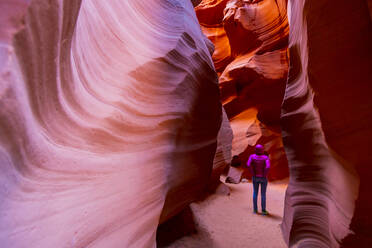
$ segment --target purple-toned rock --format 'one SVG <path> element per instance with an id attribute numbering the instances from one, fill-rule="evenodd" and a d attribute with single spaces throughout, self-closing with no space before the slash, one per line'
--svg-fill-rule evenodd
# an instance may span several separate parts
<path id="1" fill-rule="evenodd" d="M 304 247 L 369 247 L 372 243 L 370 232 L 372 228 L 372 200 L 370 192 L 372 187 L 372 174 L 370 145 L 372 138 L 372 98 L 370 97 L 372 81 L 371 73 L 372 63 L 372 27 L 367 4 L 365 0 L 349 1 L 339 1 L 321 0 L 317 1 L 291 0 L 289 4 L 290 34 L 289 42 L 290 52 L 290 70 L 282 110 L 281 122 L 283 138 L 290 169 L 290 182 L 286 193 L 284 217 L 282 227 L 285 238 L 289 246 Z"/>
<path id="2" fill-rule="evenodd" d="M 191 1 L 176 0 L 161 2 L 154 0 L 103 1 L 23 0 L 0 1 L 0 243 L 3 248 L 98 247 L 155 247 L 156 227 L 162 222 L 179 212 L 202 193 L 210 180 L 217 143 L 217 136 L 220 131 L 216 160 L 219 168 L 229 161 L 229 136 L 231 132 L 225 119 L 221 128 L 222 114 L 217 77 L 211 57 L 212 44 L 201 32 Z"/>

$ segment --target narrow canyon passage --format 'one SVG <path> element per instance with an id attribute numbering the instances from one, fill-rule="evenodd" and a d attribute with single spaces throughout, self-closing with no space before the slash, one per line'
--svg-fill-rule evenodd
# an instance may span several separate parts
<path id="1" fill-rule="evenodd" d="M 238 248 L 243 247 L 266 248 L 372 248 L 372 152 L 372 75 L 372 0 L 91 0 L 0 0 L 0 248 Z M 263 185 L 268 178 L 267 203 L 268 216 L 253 214 L 251 177 L 255 175 Z M 270 159 L 270 172 L 258 174 L 245 166 L 253 152 L 261 156 L 261 168 L 268 169 L 267 154 Z M 261 144 L 262 152 L 256 152 L 257 144 Z"/>
<path id="2" fill-rule="evenodd" d="M 184 236 L 174 237 L 166 241 L 161 240 L 162 243 L 158 244 L 158 248 L 192 248 L 199 247 L 222 248 L 229 247 L 233 248 L 242 247 L 281 248 L 287 247 L 285 243 L 279 226 L 282 221 L 284 199 L 285 191 L 287 187 L 287 179 L 269 183 L 267 191 L 267 207 L 270 215 L 266 216 L 252 213 L 252 182 L 247 182 L 236 184 L 221 184 L 231 190 L 228 196 L 226 188 L 218 189 L 216 193 L 199 202 L 195 202 L 190 205 L 191 213 L 187 215 L 176 224 L 160 230 L 160 235 L 170 234 L 174 233 L 170 228 L 185 228 L 186 223 L 190 223 L 190 219 L 193 218 L 192 224 L 187 227 L 190 233 Z M 225 181 L 225 177 L 221 177 L 221 181 Z"/>

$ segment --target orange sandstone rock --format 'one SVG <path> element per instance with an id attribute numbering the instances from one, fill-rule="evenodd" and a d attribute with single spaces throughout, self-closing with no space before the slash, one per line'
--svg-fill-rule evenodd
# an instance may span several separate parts
<path id="1" fill-rule="evenodd" d="M 272 178 L 282 178 L 288 176 L 288 168 L 284 152 L 283 146 L 276 142 L 269 144 L 265 138 L 258 138 L 248 146 L 248 137 L 239 133 L 255 132 L 254 128 L 249 124 L 253 121 L 259 123 L 271 130 L 279 130 L 280 109 L 282 102 L 287 77 L 288 65 L 287 44 L 289 31 L 286 10 L 287 2 L 283 0 L 277 1 L 272 0 L 252 1 L 233 0 L 225 1 L 212 1 L 204 0 L 195 8 L 202 30 L 215 46 L 215 50 L 213 54 L 213 59 L 216 69 L 219 74 L 219 80 L 221 99 L 234 131 L 233 155 L 241 154 L 244 164 L 250 152 L 254 151 L 248 147 L 254 146 L 256 142 L 264 142 L 265 148 L 276 153 L 272 158 L 277 170 L 272 170 Z M 247 111 L 254 111 L 256 113 L 247 119 L 245 114 L 239 115 Z M 241 131 L 234 127 L 234 122 L 238 122 Z M 281 139 L 280 132 L 276 131 L 277 135 L 277 141 Z M 262 133 L 258 131 L 257 135 L 261 137 Z M 241 147 L 235 150 L 234 147 Z"/>

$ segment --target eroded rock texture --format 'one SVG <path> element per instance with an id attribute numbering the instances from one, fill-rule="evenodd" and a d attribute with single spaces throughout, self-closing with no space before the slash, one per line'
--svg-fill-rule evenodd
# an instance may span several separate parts
<path id="1" fill-rule="evenodd" d="M 195 9 L 204 34 L 215 44 L 215 51 L 212 56 L 216 69 L 219 74 L 219 82 L 222 102 L 229 118 L 234 133 L 233 148 L 233 155 L 239 155 L 244 165 L 257 142 L 264 144 L 266 151 L 270 152 L 273 169 L 269 175 L 269 179 L 278 179 L 288 176 L 288 168 L 279 129 L 280 110 L 284 92 L 288 68 L 287 43 L 289 31 L 286 10 L 286 0 L 277 1 L 271 0 L 252 1 L 234 0 L 203 0 Z M 270 130 L 270 135 L 265 131 Z"/>
<path id="2" fill-rule="evenodd" d="M 214 192 L 221 182 L 220 181 L 220 175 L 223 174 L 229 165 L 232 158 L 232 147 L 233 133 L 228 119 L 225 111 L 222 108 L 222 121 L 220 129 L 218 134 L 217 141 L 217 147 L 213 163 L 212 175 L 211 176 L 208 185 L 208 190 Z"/>
<path id="3" fill-rule="evenodd" d="M 176 0 L 160 1 L 152 0 L 104 1 L 11 0 L 1 1 L 0 60 L 1 79 L 0 92 L 0 247 L 18 248 L 36 247 L 154 247 L 156 226 L 179 211 L 202 192 L 210 176 L 217 144 L 216 139 L 222 118 L 217 79 L 210 53 L 214 47 L 201 32 L 191 1 Z M 220 156 L 229 161 L 228 144 L 221 143 Z M 227 130 L 227 138 L 229 129 L 225 124 L 221 130 Z"/>
<path id="4" fill-rule="evenodd" d="M 339 247 L 342 242 L 342 247 L 370 247 L 372 243 L 372 207 L 371 188 L 372 169 L 371 167 L 372 155 L 370 151 L 372 136 L 372 100 L 370 96 L 372 81 L 371 73 L 372 63 L 372 28 L 366 0 L 344 1 L 321 0 L 317 1 L 293 0 L 289 2 L 290 24 L 290 68 L 283 106 L 281 123 L 283 132 L 283 139 L 290 167 L 290 182 L 286 193 L 285 206 L 285 214 L 282 227 L 287 242 L 291 246 L 296 244 L 300 247 Z M 345 238 L 349 233 L 349 223 L 354 234 Z M 360 176 L 360 185 L 358 194 L 358 180 L 356 176 Z"/>

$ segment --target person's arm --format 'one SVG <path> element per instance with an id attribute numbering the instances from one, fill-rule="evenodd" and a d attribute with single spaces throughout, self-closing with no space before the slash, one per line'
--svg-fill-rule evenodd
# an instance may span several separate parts
<path id="1" fill-rule="evenodd" d="M 267 157 L 266 162 L 266 164 L 264 176 L 266 177 L 270 169 L 270 162 L 269 157 Z"/>
<path id="2" fill-rule="evenodd" d="M 251 174 L 253 175 L 252 160 L 252 156 L 251 154 L 247 162 L 247 166 Z"/>

